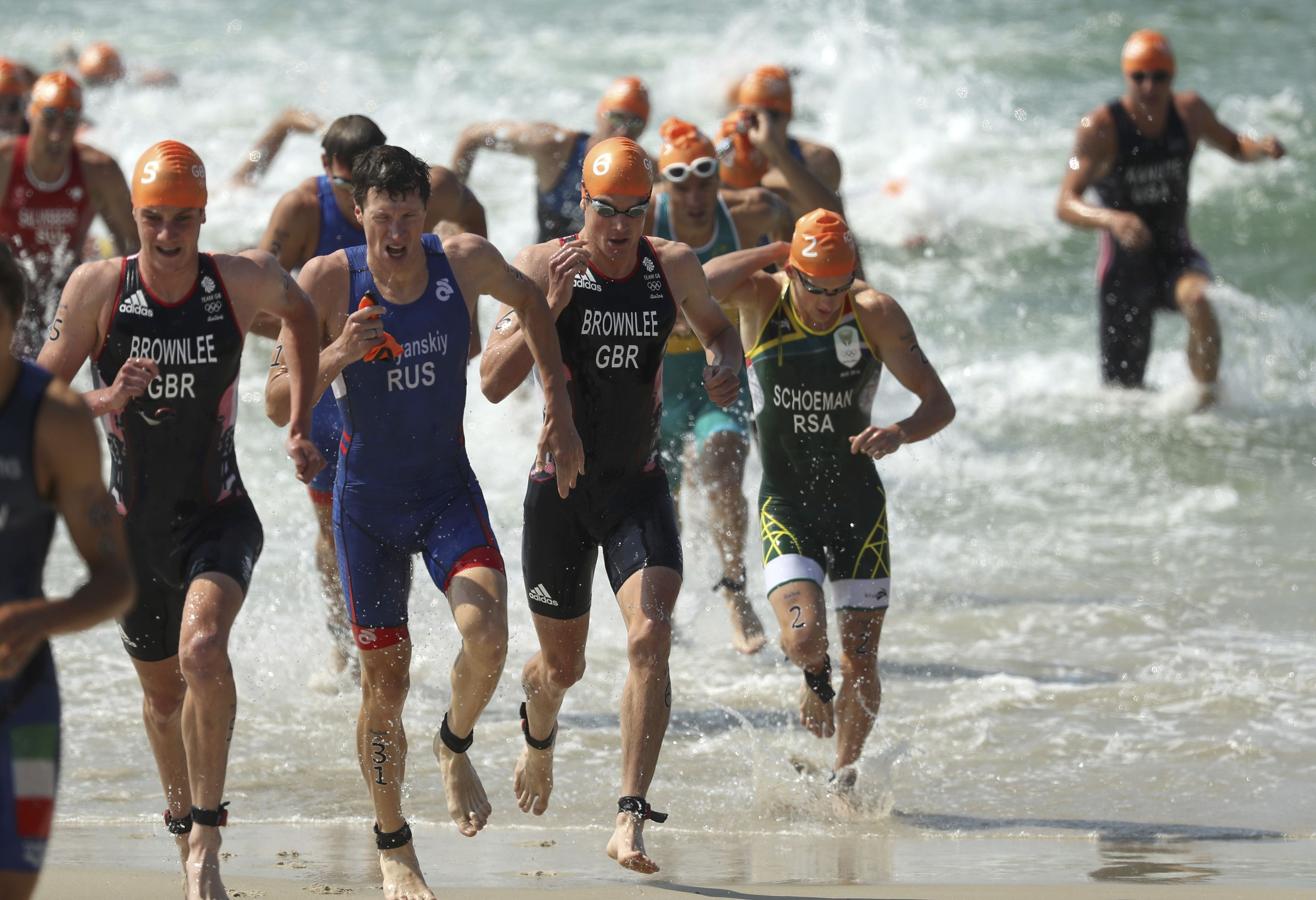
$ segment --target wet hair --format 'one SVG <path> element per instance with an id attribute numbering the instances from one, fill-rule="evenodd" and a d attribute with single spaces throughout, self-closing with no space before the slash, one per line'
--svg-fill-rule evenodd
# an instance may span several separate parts
<path id="1" fill-rule="evenodd" d="M 322 148 L 331 161 L 336 160 L 345 164 L 350 168 L 361 154 L 372 148 L 386 143 L 386 137 L 374 121 L 365 116 L 353 114 L 338 118 L 329 126 L 322 140 Z"/>
<path id="2" fill-rule="evenodd" d="M 6 242 L 0 241 L 0 307 L 6 310 L 12 318 L 12 324 L 17 326 L 28 294 L 27 283 L 24 275 Z"/>
<path id="3" fill-rule="evenodd" d="M 426 163 L 401 147 L 384 145 L 369 149 L 357 158 L 352 167 L 353 198 L 358 208 L 363 208 L 370 189 L 374 188 L 392 199 L 400 199 L 412 193 L 418 193 L 423 205 L 427 205 L 430 194 L 429 168 Z"/>

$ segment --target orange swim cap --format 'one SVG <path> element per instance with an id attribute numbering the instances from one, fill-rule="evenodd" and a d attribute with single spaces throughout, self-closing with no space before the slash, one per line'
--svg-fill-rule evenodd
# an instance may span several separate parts
<path id="1" fill-rule="evenodd" d="M 600 142 L 590 149 L 583 163 L 582 187 L 591 197 L 610 196 L 647 197 L 651 194 L 654 178 L 652 161 L 644 150 L 631 139 L 624 137 L 613 137 Z"/>
<path id="2" fill-rule="evenodd" d="M 598 112 L 621 111 L 643 118 L 647 122 L 650 112 L 650 104 L 647 88 L 639 78 L 632 76 L 618 78 L 605 92 L 598 105 Z"/>
<path id="3" fill-rule="evenodd" d="M 672 117 L 664 121 L 659 132 L 663 142 L 659 157 L 659 171 L 664 170 L 670 163 L 682 163 L 689 164 L 700 158 L 716 158 L 716 152 L 713 142 L 694 125 L 678 118 Z"/>
<path id="4" fill-rule="evenodd" d="M 82 90 L 77 81 L 63 71 L 55 71 L 43 75 L 33 84 L 29 106 L 29 119 L 35 119 L 44 108 L 82 110 Z"/>
<path id="5" fill-rule="evenodd" d="M 125 73 L 121 58 L 116 50 L 107 42 L 96 42 L 87 46 L 79 57 L 77 66 L 80 76 L 89 84 L 97 85 L 112 83 L 122 78 Z"/>
<path id="6" fill-rule="evenodd" d="M 0 57 L 0 96 L 6 96 L 21 97 L 27 93 L 30 86 L 25 68 L 7 58 Z"/>
<path id="7" fill-rule="evenodd" d="M 131 184 L 132 203 L 134 208 L 157 206 L 172 206 L 188 208 L 205 208 L 207 200 L 207 194 L 204 165 L 198 155 L 189 147 L 177 141 L 166 140 L 153 145 L 142 154 L 135 166 Z"/>
<path id="8" fill-rule="evenodd" d="M 1136 71 L 1144 71 L 1148 72 L 1162 70 L 1173 74 L 1176 68 L 1174 54 L 1167 39 L 1159 32 L 1147 29 L 1134 32 L 1125 43 L 1121 56 L 1122 71 L 1126 74 Z"/>
<path id="9" fill-rule="evenodd" d="M 798 219 L 795 226 L 789 259 L 790 264 L 810 277 L 827 278 L 848 276 L 853 274 L 857 263 L 857 254 L 853 236 L 843 218 L 835 212 L 822 208 L 818 208 Z"/>
<path id="10" fill-rule="evenodd" d="M 751 121 L 752 111 L 744 108 L 731 112 L 719 126 L 717 147 L 722 181 L 725 186 L 736 189 L 742 189 L 759 186 L 769 167 L 766 160 L 758 149 L 754 147 L 747 134 Z"/>
<path id="11" fill-rule="evenodd" d="M 783 113 L 789 117 L 792 113 L 792 91 L 789 72 L 783 67 L 774 65 L 760 67 L 748 75 L 741 83 L 737 92 L 737 102 L 741 105 L 771 110 Z"/>

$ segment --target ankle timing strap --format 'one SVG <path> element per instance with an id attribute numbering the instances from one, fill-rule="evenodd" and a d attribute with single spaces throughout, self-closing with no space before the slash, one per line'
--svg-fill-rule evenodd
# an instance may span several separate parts
<path id="1" fill-rule="evenodd" d="M 521 726 L 526 744 L 535 750 L 549 750 L 554 746 L 557 730 L 556 723 L 548 738 L 541 740 L 535 738 L 530 734 L 526 702 L 522 702 L 520 706 L 520 712 Z"/>
<path id="2" fill-rule="evenodd" d="M 456 754 L 465 753 L 473 743 L 474 729 L 464 738 L 458 738 L 449 728 L 447 715 L 445 712 L 439 731 L 440 737 L 445 746 L 452 752 Z"/>
<path id="3" fill-rule="evenodd" d="M 831 672 L 830 656 L 827 656 L 821 669 L 817 672 L 804 671 L 804 678 L 807 686 L 825 703 L 830 703 L 836 694 L 830 684 Z"/>
<path id="4" fill-rule="evenodd" d="M 717 591 L 725 587 L 734 592 L 744 592 L 746 585 L 746 573 L 743 566 L 740 571 L 740 577 L 737 579 L 724 574 L 722 578 L 712 586 L 712 591 Z"/>
<path id="5" fill-rule="evenodd" d="M 643 797 L 633 796 L 625 796 L 618 799 L 618 811 L 630 814 L 639 821 L 651 820 L 657 823 L 664 823 L 668 818 L 668 814 L 654 811 L 650 805 Z"/>
<path id="6" fill-rule="evenodd" d="M 399 830 L 385 833 L 380 830 L 378 823 L 374 824 L 375 841 L 378 850 L 389 850 L 403 847 L 412 841 L 412 833 L 409 825 L 405 821 Z"/>
<path id="7" fill-rule="evenodd" d="M 196 824 L 211 827 L 221 827 L 227 824 L 229 802 L 225 801 L 216 809 L 204 809 L 192 806 L 189 818 Z"/>
<path id="8" fill-rule="evenodd" d="M 171 834 L 178 836 L 190 833 L 193 825 L 193 819 L 190 813 L 180 818 L 174 818 L 169 810 L 166 809 L 163 816 L 166 827 Z"/>

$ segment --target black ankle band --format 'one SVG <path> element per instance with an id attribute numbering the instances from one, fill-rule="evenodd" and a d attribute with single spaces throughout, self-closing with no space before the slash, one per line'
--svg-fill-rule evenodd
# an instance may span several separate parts
<path id="1" fill-rule="evenodd" d="M 221 827 L 227 824 L 229 802 L 225 801 L 216 809 L 204 809 L 192 806 L 189 818 L 196 824 L 211 827 Z"/>
<path id="2" fill-rule="evenodd" d="M 827 656 L 821 669 L 817 672 L 804 671 L 804 678 L 807 686 L 825 703 L 830 703 L 836 694 L 830 684 L 831 668 L 830 656 Z"/>
<path id="3" fill-rule="evenodd" d="M 557 732 L 556 724 L 547 739 L 539 740 L 530 735 L 526 703 L 522 702 L 520 706 L 520 712 L 521 726 L 526 744 L 534 749 L 543 751 L 551 749 L 554 745 Z"/>
<path id="4" fill-rule="evenodd" d="M 712 591 L 717 591 L 725 587 L 735 592 L 744 592 L 746 585 L 746 574 L 743 566 L 740 571 L 740 577 L 735 579 L 725 575 L 716 583 L 712 587 Z"/>
<path id="5" fill-rule="evenodd" d="M 456 754 L 465 753 L 473 743 L 474 729 L 464 738 L 458 738 L 449 728 L 447 715 L 445 712 L 439 731 L 440 737 L 445 746 L 452 752 Z"/>
<path id="6" fill-rule="evenodd" d="M 375 842 L 378 850 L 388 850 L 400 848 L 411 842 L 412 834 L 409 824 L 404 821 L 402 827 L 395 831 L 385 833 L 380 830 L 378 823 L 374 825 Z"/>
<path id="7" fill-rule="evenodd" d="M 190 813 L 180 818 L 174 818 L 168 809 L 164 813 L 164 820 L 167 830 L 175 836 L 189 834 L 193 825 L 193 820 Z"/>
<path id="8" fill-rule="evenodd" d="M 651 820 L 657 823 L 664 823 L 668 818 L 668 814 L 654 811 L 650 805 L 644 798 L 636 796 L 625 796 L 618 799 L 618 811 L 631 814 L 639 821 Z"/>

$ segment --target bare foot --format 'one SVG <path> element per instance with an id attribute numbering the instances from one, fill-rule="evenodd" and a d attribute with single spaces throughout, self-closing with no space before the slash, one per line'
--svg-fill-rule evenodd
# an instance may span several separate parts
<path id="1" fill-rule="evenodd" d="M 751 655 L 760 651 L 766 644 L 766 637 L 762 623 L 747 597 L 741 593 L 732 596 L 727 601 L 731 618 L 732 634 L 732 645 L 737 652 L 746 655 Z"/>
<path id="2" fill-rule="evenodd" d="M 806 685 L 800 687 L 800 710 L 801 724 L 811 733 L 820 738 L 830 738 L 834 733 L 833 704 L 829 702 L 823 702 L 816 693 Z"/>
<path id="3" fill-rule="evenodd" d="M 443 742 L 437 731 L 433 741 L 433 750 L 442 774 L 448 810 L 460 833 L 468 837 L 474 837 L 487 823 L 491 807 L 479 776 L 465 753 L 453 753 Z"/>
<path id="4" fill-rule="evenodd" d="M 1197 383 L 1197 397 L 1193 412 L 1201 412 L 1209 409 L 1216 405 L 1219 399 L 1219 389 L 1217 383 Z"/>
<path id="5" fill-rule="evenodd" d="M 412 842 L 395 849 L 378 851 L 385 900 L 438 900 L 426 884 Z"/>
<path id="6" fill-rule="evenodd" d="M 618 813 L 616 828 L 607 845 L 606 854 L 624 868 L 643 874 L 651 874 L 659 871 L 659 865 L 645 853 L 642 831 L 642 823 L 632 813 Z"/>
<path id="7" fill-rule="evenodd" d="M 228 895 L 221 879 L 219 865 L 219 850 L 222 842 L 217 829 L 194 825 L 189 837 L 189 853 L 185 869 L 187 885 L 186 896 L 189 900 L 227 900 Z"/>
<path id="8" fill-rule="evenodd" d="M 857 814 L 860 808 L 860 802 L 856 788 L 858 771 L 851 764 L 834 770 L 828 785 L 828 792 L 832 799 L 833 810 L 839 818 L 852 818 Z"/>
<path id="9" fill-rule="evenodd" d="M 524 812 L 530 812 L 537 816 L 543 815 L 547 808 L 554 781 L 553 774 L 553 745 L 545 750 L 538 750 L 526 745 L 514 770 L 514 791 L 516 795 L 518 807 Z"/>

